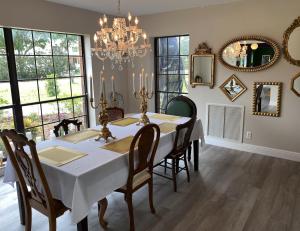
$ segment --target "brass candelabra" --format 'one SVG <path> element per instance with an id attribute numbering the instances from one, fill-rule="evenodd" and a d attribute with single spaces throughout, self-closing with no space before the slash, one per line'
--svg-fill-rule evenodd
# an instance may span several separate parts
<path id="1" fill-rule="evenodd" d="M 152 88 L 153 82 L 153 73 L 152 76 L 152 81 L 150 81 L 151 87 L 150 93 L 148 90 L 148 79 L 147 75 L 148 74 L 144 75 L 144 69 L 142 69 L 142 73 L 140 75 L 140 89 L 137 93 L 137 91 L 135 91 L 135 87 L 134 74 L 133 75 L 133 84 L 134 96 L 135 98 L 140 100 L 140 110 L 142 114 L 137 125 L 143 124 L 145 125 L 150 123 L 150 121 L 147 115 L 146 115 L 148 107 L 148 100 L 152 98 L 153 96 L 153 92 Z"/>
<path id="2" fill-rule="evenodd" d="M 105 83 L 105 79 L 106 78 L 102 77 L 103 73 L 101 70 L 100 75 L 100 84 L 102 88 L 101 90 L 99 103 L 97 105 L 94 103 L 93 94 L 93 88 L 92 77 L 90 77 L 90 90 L 91 94 L 90 103 L 92 108 L 95 109 L 100 109 L 99 115 L 98 118 L 99 122 L 102 127 L 99 136 L 94 140 L 99 141 L 100 139 L 104 139 L 106 143 L 108 142 L 109 138 L 116 139 L 112 134 L 107 126 L 107 125 L 109 121 L 109 117 L 107 111 L 107 107 L 108 105 L 106 97 Z M 112 83 L 113 97 L 113 101 L 115 101 L 115 89 L 114 76 L 112 76 Z"/>
<path id="3" fill-rule="evenodd" d="M 100 101 L 98 105 L 95 105 L 94 102 L 93 98 L 90 98 L 91 107 L 94 109 L 98 109 L 100 106 L 100 112 L 98 118 L 99 122 L 102 127 L 99 136 L 94 140 L 99 141 L 100 139 L 104 139 L 106 143 L 108 142 L 109 138 L 115 139 L 117 138 L 113 136 L 111 132 L 107 126 L 109 119 L 107 111 L 107 101 L 104 95 L 102 94 L 101 93 Z"/>

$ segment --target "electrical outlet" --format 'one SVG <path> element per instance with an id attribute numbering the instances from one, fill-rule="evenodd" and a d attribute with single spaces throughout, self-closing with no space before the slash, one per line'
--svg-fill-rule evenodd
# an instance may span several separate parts
<path id="1" fill-rule="evenodd" d="M 251 131 L 247 131 L 246 134 L 246 139 L 252 139 L 252 132 Z"/>

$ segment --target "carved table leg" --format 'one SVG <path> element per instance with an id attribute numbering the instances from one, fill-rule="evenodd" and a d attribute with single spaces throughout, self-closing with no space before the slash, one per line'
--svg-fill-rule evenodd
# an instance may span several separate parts
<path id="1" fill-rule="evenodd" d="M 104 220 L 104 216 L 108 205 L 108 202 L 106 198 L 103 199 L 99 201 L 101 202 L 98 202 L 98 210 L 99 222 L 101 226 L 105 229 L 107 228 L 107 224 L 109 224 Z"/>

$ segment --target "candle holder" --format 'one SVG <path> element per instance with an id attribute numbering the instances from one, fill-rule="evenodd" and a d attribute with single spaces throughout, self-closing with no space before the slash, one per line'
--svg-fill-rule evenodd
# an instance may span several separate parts
<path id="1" fill-rule="evenodd" d="M 134 96 L 136 99 L 140 99 L 141 103 L 140 104 L 140 110 L 142 114 L 137 125 L 143 124 L 146 125 L 150 123 L 150 121 L 147 115 L 146 116 L 148 105 L 148 99 L 151 99 L 153 96 L 153 92 L 149 93 L 145 86 L 143 86 L 140 90 L 139 92 L 134 91 Z"/>
<path id="2" fill-rule="evenodd" d="M 102 125 L 102 128 L 99 135 L 95 140 L 98 141 L 101 139 L 104 139 L 106 144 L 108 142 L 109 138 L 116 139 L 116 137 L 114 137 L 110 131 L 107 126 L 109 119 L 107 112 L 107 101 L 104 95 L 102 94 L 101 93 L 100 101 L 98 105 L 95 105 L 94 102 L 93 98 L 90 98 L 90 102 L 91 106 L 93 109 L 98 109 L 100 106 L 100 112 L 98 118 L 100 125 Z"/>

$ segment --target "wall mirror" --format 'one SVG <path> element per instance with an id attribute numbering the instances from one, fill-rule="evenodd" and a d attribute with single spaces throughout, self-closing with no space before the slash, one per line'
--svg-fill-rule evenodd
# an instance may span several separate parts
<path id="1" fill-rule="evenodd" d="M 291 89 L 296 95 L 300 97 L 300 73 L 299 73 L 292 79 L 291 84 Z"/>
<path id="2" fill-rule="evenodd" d="M 280 116 L 281 100 L 281 93 L 282 83 L 278 82 L 255 82 L 254 85 L 253 106 L 253 114 L 256 115 L 269 116 L 278 117 Z"/>
<path id="3" fill-rule="evenodd" d="M 219 53 L 219 58 L 222 64 L 223 64 L 230 69 L 237 71 L 246 72 L 253 72 L 263 70 L 271 66 L 279 59 L 280 55 L 280 50 L 278 44 L 271 40 L 267 38 L 259 36 L 243 36 L 229 41 L 222 47 Z"/>
<path id="4" fill-rule="evenodd" d="M 284 51 L 284 55 L 285 57 L 290 63 L 295 65 L 300 66 L 300 17 L 298 17 L 289 28 L 285 31 L 284 36 L 283 45 Z"/>
<path id="5" fill-rule="evenodd" d="M 211 49 L 205 43 L 201 43 L 195 51 L 195 53 L 191 55 L 191 68 L 190 83 L 192 87 L 194 87 L 198 85 L 207 86 L 208 86 L 213 89 L 214 83 L 214 73 L 215 55 L 211 53 Z"/>
<path id="6" fill-rule="evenodd" d="M 227 97 L 233 102 L 247 90 L 246 86 L 234 75 L 231 75 L 220 87 L 220 88 Z"/>

